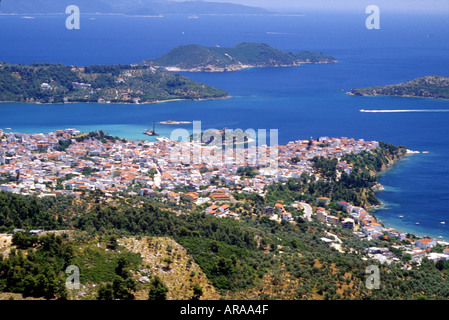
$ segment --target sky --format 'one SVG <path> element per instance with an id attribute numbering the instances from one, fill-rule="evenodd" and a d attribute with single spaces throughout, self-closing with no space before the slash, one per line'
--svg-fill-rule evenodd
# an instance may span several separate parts
<path id="1" fill-rule="evenodd" d="M 321 10 L 344 11 L 350 11 L 363 10 L 370 5 L 376 5 L 382 10 L 394 12 L 418 12 L 425 13 L 438 12 L 442 13 L 444 12 L 449 13 L 449 0 L 204 0 L 212 2 L 229 2 L 252 6 L 260 7 L 273 10 L 290 11 L 301 12 Z"/>

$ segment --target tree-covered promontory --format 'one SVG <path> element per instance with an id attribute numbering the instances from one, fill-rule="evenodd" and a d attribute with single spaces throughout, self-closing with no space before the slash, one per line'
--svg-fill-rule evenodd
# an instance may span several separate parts
<path id="1" fill-rule="evenodd" d="M 211 72 L 218 72 L 238 70 L 249 67 L 269 67 L 296 66 L 305 63 L 332 63 L 336 62 L 335 58 L 320 52 L 302 51 L 298 53 L 286 52 L 264 43 L 245 42 L 232 47 L 207 47 L 195 44 L 175 47 L 168 53 L 158 58 L 145 60 L 144 64 L 158 67 L 162 67 L 172 71 Z"/>
<path id="2" fill-rule="evenodd" d="M 397 84 L 359 88 L 353 88 L 350 92 L 351 95 L 362 96 L 375 96 L 380 95 L 389 96 L 412 97 L 432 98 L 445 99 L 449 99 L 449 78 L 436 75 L 428 76 L 417 78 L 412 80 Z"/>
<path id="3" fill-rule="evenodd" d="M 192 100 L 223 98 L 229 96 L 225 91 L 194 81 L 186 77 L 141 65 L 96 65 L 81 67 L 47 63 L 36 63 L 29 65 L 14 65 L 0 62 L 0 102 L 23 102 L 46 103 L 81 102 L 146 103 L 177 99 Z"/>

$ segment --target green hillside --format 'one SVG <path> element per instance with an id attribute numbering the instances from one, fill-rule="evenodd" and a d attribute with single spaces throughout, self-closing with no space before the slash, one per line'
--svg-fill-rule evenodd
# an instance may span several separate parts
<path id="1" fill-rule="evenodd" d="M 92 102 L 145 103 L 176 99 L 188 99 L 192 100 L 199 99 L 222 98 L 227 96 L 227 92 L 194 81 L 181 75 L 153 69 L 146 66 L 116 65 L 102 65 L 83 67 L 77 67 L 44 63 L 27 65 L 20 65 L 0 64 L 0 101 L 50 103 L 73 102 Z"/>
<path id="2" fill-rule="evenodd" d="M 449 99 L 449 78 L 436 75 L 431 76 L 427 76 L 414 79 L 403 83 L 391 85 L 380 86 L 360 88 L 354 88 L 351 90 L 351 94 L 360 96 L 373 95 L 399 96 L 408 97 L 421 97 L 432 98 Z"/>
<path id="3" fill-rule="evenodd" d="M 144 64 L 159 67 L 163 67 L 169 70 L 190 71 L 228 71 L 239 70 L 248 67 L 269 67 L 292 66 L 298 65 L 304 63 L 331 63 L 335 62 L 335 58 L 326 54 L 307 51 L 303 51 L 298 53 L 286 52 L 280 50 L 263 43 L 244 42 L 234 47 L 206 47 L 195 44 L 176 47 L 166 54 L 158 58 L 144 61 Z"/>
<path id="4" fill-rule="evenodd" d="M 198 1 L 179 1 L 153 0 L 78 0 L 74 1 L 70 0 L 41 0 L 37 1 L 27 0 L 4 0 L 0 2 L 0 13 L 29 14 L 34 14 L 63 13 L 68 5 L 77 5 L 86 13 L 108 13 L 134 15 L 180 14 L 264 14 L 269 13 L 266 9 L 232 3 L 220 2 Z"/>

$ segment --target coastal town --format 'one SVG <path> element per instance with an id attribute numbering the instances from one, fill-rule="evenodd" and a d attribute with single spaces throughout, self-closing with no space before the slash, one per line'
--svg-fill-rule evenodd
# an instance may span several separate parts
<path id="1" fill-rule="evenodd" d="M 0 176 L 3 182 L 0 187 L 1 191 L 25 194 L 37 194 L 43 196 L 62 194 L 82 196 L 88 191 L 101 190 L 107 197 L 126 190 L 133 185 L 139 185 L 141 195 L 148 196 L 157 193 L 167 194 L 174 200 L 173 191 L 177 186 L 184 186 L 199 196 L 212 192 L 211 199 L 229 200 L 231 190 L 264 195 L 264 186 L 291 178 L 299 178 L 301 173 L 313 173 L 312 159 L 317 156 L 338 158 L 346 154 L 372 150 L 378 147 L 378 142 L 341 138 L 322 137 L 316 140 L 304 140 L 292 141 L 285 145 L 268 146 L 257 146 L 229 154 L 226 150 L 215 150 L 197 145 L 192 148 L 185 159 L 185 151 L 177 159 L 173 159 L 173 150 L 181 147 L 182 142 L 176 142 L 164 137 L 158 138 L 154 141 L 136 141 L 121 139 L 106 140 L 104 132 L 96 133 L 94 138 L 73 128 L 48 133 L 28 134 L 0 130 Z M 258 168 L 258 173 L 251 176 L 241 176 L 237 172 L 240 167 L 251 167 Z M 209 183 L 214 178 L 222 180 L 227 187 L 219 189 Z M 343 161 L 337 165 L 349 175 L 352 169 Z M 269 153 L 277 155 L 275 167 Z M 200 162 L 196 161 L 195 153 L 201 154 Z M 214 162 L 210 161 L 211 152 L 214 152 L 213 158 Z"/>
<path id="2" fill-rule="evenodd" d="M 46 133 L 29 134 L 0 130 L 0 191 L 45 197 L 61 194 L 82 197 L 99 190 L 104 197 L 120 196 L 124 193 L 149 197 L 163 197 L 167 202 L 178 203 L 182 201 L 195 205 L 207 204 L 203 213 L 223 218 L 239 219 L 239 214 L 231 211 L 229 204 L 234 201 L 233 192 L 264 196 L 268 185 L 294 178 L 299 178 L 304 174 L 315 174 L 312 159 L 318 156 L 338 159 L 338 170 L 350 175 L 352 169 L 349 164 L 340 160 L 343 155 L 373 150 L 380 146 L 378 142 L 343 137 L 339 138 L 321 137 L 317 139 L 291 141 L 284 145 L 268 146 L 256 146 L 233 153 L 193 144 L 189 154 L 184 153 L 174 160 L 172 151 L 183 144 L 164 137 L 151 141 L 128 140 L 110 136 L 101 131 L 84 134 L 75 128 Z M 314 219 L 331 227 L 351 230 L 357 238 L 365 239 L 393 238 L 404 244 L 396 247 L 416 263 L 423 257 L 436 261 L 449 259 L 449 248 L 445 248 L 441 253 L 432 252 L 431 248 L 437 245 L 448 246 L 447 242 L 430 238 L 411 240 L 405 234 L 384 226 L 364 208 L 341 200 L 336 203 L 347 215 L 343 218 L 332 214 L 328 209 L 331 199 L 319 196 L 314 203 L 295 203 L 284 205 L 281 200 L 273 206 L 266 206 L 263 213 L 274 220 L 295 223 L 296 212 L 302 212 L 304 218 L 310 221 Z M 366 252 L 370 258 L 388 263 L 400 261 L 397 256 L 385 248 L 369 247 Z M 329 231 L 330 236 L 320 239 L 342 253 L 341 240 Z M 276 149 L 276 165 L 266 159 Z M 199 152 L 201 161 L 192 161 L 195 156 L 194 152 Z M 242 168 L 250 168 L 250 174 L 242 174 Z M 209 161 L 210 152 L 214 153 L 214 162 Z M 216 180 L 222 181 L 221 187 L 211 182 Z"/>
<path id="3" fill-rule="evenodd" d="M 318 206 L 316 209 L 315 216 L 317 220 L 330 226 L 335 226 L 345 229 L 354 230 L 353 233 L 357 238 L 370 240 L 375 239 L 395 239 L 399 244 L 392 247 L 401 252 L 402 256 L 407 257 L 407 261 L 419 264 L 421 259 L 425 257 L 433 262 L 437 262 L 441 260 L 449 260 L 449 242 L 428 237 L 416 239 L 406 238 L 412 235 L 397 231 L 393 228 L 385 228 L 375 217 L 369 213 L 362 207 L 356 206 L 344 201 L 337 201 L 338 205 L 344 208 L 351 217 L 339 220 L 337 217 L 331 215 L 325 208 Z M 366 248 L 367 257 L 376 260 L 380 262 L 389 264 L 394 262 L 399 263 L 401 259 L 387 248 L 382 248 L 373 246 Z M 320 239 L 343 253 L 338 244 L 342 241 L 335 235 L 330 234 L 332 237 Z M 316 199 L 317 205 L 326 205 L 330 204 L 330 199 L 325 197 L 320 197 Z M 440 246 L 442 252 L 435 252 L 431 249 L 436 246 Z M 410 263 L 405 263 L 404 268 L 411 269 Z"/>

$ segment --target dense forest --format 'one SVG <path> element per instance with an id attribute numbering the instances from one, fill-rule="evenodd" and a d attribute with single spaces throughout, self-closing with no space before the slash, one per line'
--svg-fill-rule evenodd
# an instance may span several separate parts
<path id="1" fill-rule="evenodd" d="M 222 98 L 227 96 L 227 92 L 194 81 L 184 76 L 150 68 L 146 66 L 116 65 L 95 65 L 84 67 L 67 66 L 59 64 L 41 63 L 36 63 L 29 65 L 15 65 L 0 63 L 0 101 L 21 102 L 55 103 L 72 102 L 102 102 L 133 103 L 137 102 L 142 103 L 176 99 L 186 99 L 190 100 L 216 98 Z"/>
<path id="2" fill-rule="evenodd" d="M 335 62 L 335 58 L 320 52 L 302 51 L 298 53 L 286 52 L 280 50 L 263 43 L 244 42 L 232 47 L 206 47 L 195 44 L 175 47 L 168 53 L 158 58 L 144 61 L 144 64 L 162 67 L 175 67 L 183 70 L 200 71 L 229 71 L 241 69 L 243 66 L 264 67 L 291 66 L 297 65 L 301 63 L 330 63 Z"/>
<path id="3" fill-rule="evenodd" d="M 67 204 L 71 206 L 71 202 L 69 198 L 60 197 L 58 200 L 53 199 L 52 203 L 48 202 L 49 199 L 45 199 L 39 200 L 33 197 L 25 197 L 13 194 L 4 193 L 0 193 L 0 232 L 12 231 L 13 228 L 38 228 L 55 229 L 61 226 L 56 218 L 59 206 L 63 211 Z"/>

